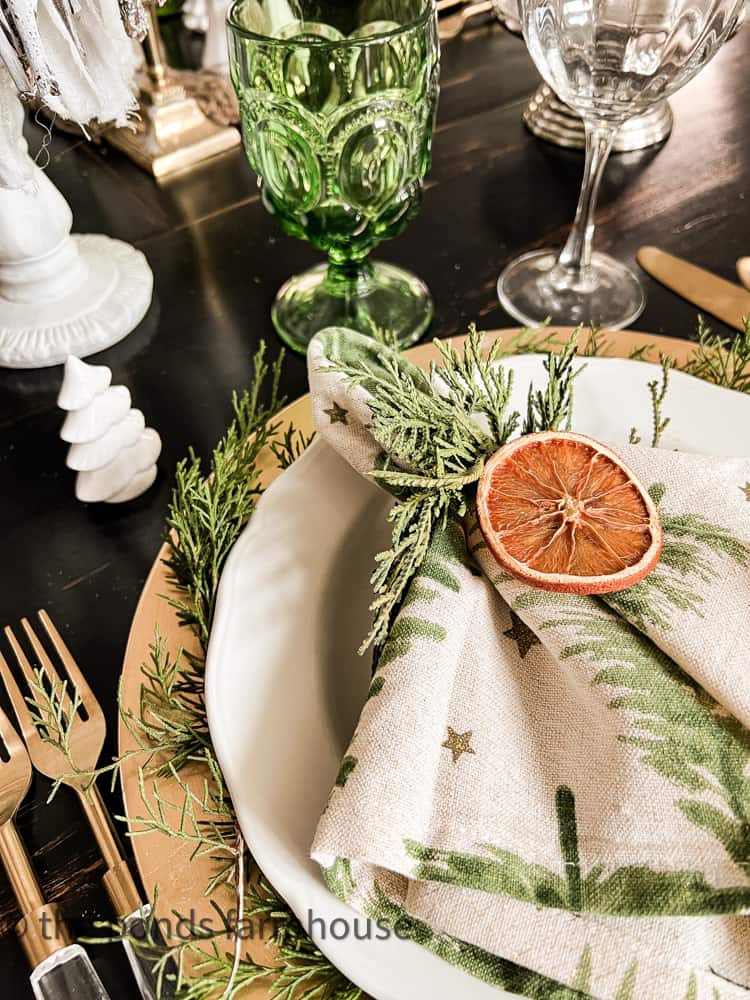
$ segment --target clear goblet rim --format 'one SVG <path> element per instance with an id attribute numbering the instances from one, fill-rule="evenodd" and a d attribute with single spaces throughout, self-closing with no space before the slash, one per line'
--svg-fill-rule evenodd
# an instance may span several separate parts
<path id="1" fill-rule="evenodd" d="M 319 48 L 327 50 L 365 48 L 407 35 L 417 29 L 426 27 L 436 16 L 436 10 L 433 0 L 422 0 L 423 6 L 422 12 L 408 22 L 389 31 L 385 31 L 363 38 L 344 38 L 336 40 L 311 35 L 304 38 L 304 48 Z M 227 12 L 226 23 L 229 29 L 236 34 L 252 41 L 287 49 L 296 42 L 302 44 L 301 40 L 290 38 L 280 38 L 255 32 L 240 24 L 235 13 L 247 0 L 233 0 Z"/>

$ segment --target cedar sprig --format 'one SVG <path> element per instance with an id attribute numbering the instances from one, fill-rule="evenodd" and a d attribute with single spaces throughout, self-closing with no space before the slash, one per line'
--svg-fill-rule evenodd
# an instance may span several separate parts
<path id="1" fill-rule="evenodd" d="M 173 766 L 167 774 L 181 794 L 173 799 L 162 796 L 159 780 L 148 779 L 142 767 L 138 771 L 139 790 L 145 814 L 137 817 L 117 817 L 130 824 L 129 836 L 136 837 L 157 832 L 189 842 L 192 846 L 192 858 L 210 856 L 216 863 L 214 873 L 205 890 L 209 896 L 218 885 L 233 884 L 239 856 L 237 844 L 237 827 L 233 808 L 213 753 L 206 753 L 204 759 L 205 775 L 195 790 Z"/>
<path id="2" fill-rule="evenodd" d="M 544 368 L 547 374 L 547 384 L 543 390 L 535 390 L 532 385 L 529 390 L 526 418 L 523 429 L 524 435 L 546 430 L 570 429 L 573 415 L 573 389 L 575 379 L 585 367 L 574 368 L 574 363 L 578 350 L 578 335 L 576 331 L 559 354 L 550 353 L 544 361 Z"/>
<path id="3" fill-rule="evenodd" d="M 254 359 L 250 388 L 233 396 L 234 420 L 212 454 L 207 475 L 199 456 L 191 449 L 187 458 L 178 463 L 173 494 L 167 519 L 168 554 L 165 560 L 171 584 L 185 596 L 167 598 L 177 612 L 180 624 L 194 631 L 204 655 L 207 648 L 221 568 L 239 532 L 253 511 L 261 491 L 258 459 L 261 452 L 277 433 L 280 425 L 273 420 L 284 403 L 279 390 L 284 353 L 270 367 L 265 358 L 265 345 L 262 344 Z M 270 400 L 265 403 L 261 397 L 270 379 Z"/>
<path id="4" fill-rule="evenodd" d="M 149 662 L 142 664 L 142 683 L 137 714 L 123 710 L 121 716 L 140 751 L 150 751 L 153 756 L 144 769 L 159 776 L 166 775 L 171 767 L 179 771 L 197 759 L 203 759 L 212 748 L 207 722 L 204 692 L 203 675 L 196 658 L 188 658 L 183 649 L 178 649 L 174 656 L 170 653 L 157 627 L 153 642 L 149 648 Z"/>
<path id="5" fill-rule="evenodd" d="M 292 424 L 285 429 L 282 439 L 270 442 L 270 448 L 279 469 L 284 470 L 291 466 L 303 453 L 313 441 L 315 434 L 306 435 Z"/>
<path id="6" fill-rule="evenodd" d="M 750 392 L 750 314 L 743 319 L 744 330 L 731 339 L 714 334 L 702 316 L 698 316 L 697 327 L 698 342 L 694 355 L 684 367 L 684 371 L 701 379 L 720 386 L 742 392 Z"/>
<path id="7" fill-rule="evenodd" d="M 544 323 L 538 328 L 523 328 L 503 341 L 502 355 L 508 357 L 523 354 L 545 354 L 563 347 L 567 340 L 564 336 L 561 338 L 559 331 L 555 329 L 548 329 L 548 323 Z"/>
<path id="8" fill-rule="evenodd" d="M 368 404 L 372 413 L 372 433 L 385 452 L 392 456 L 401 469 L 413 470 L 417 479 L 439 480 L 457 474 L 462 475 L 491 448 L 493 439 L 471 416 L 480 391 L 466 377 L 466 369 L 451 371 L 451 354 L 442 355 L 446 363 L 442 368 L 432 364 L 429 374 L 407 363 L 394 353 L 384 353 L 377 370 L 365 362 L 352 366 L 344 363 L 333 366 L 353 385 L 362 385 L 369 394 Z M 388 483 L 395 474 L 394 485 L 403 485 L 389 465 L 372 473 Z M 455 389 L 450 398 L 439 393 L 432 383 L 437 376 Z M 450 346 L 440 345 L 441 351 L 450 351 Z"/>
<path id="9" fill-rule="evenodd" d="M 212 905 L 216 918 L 214 927 L 196 923 L 175 911 L 173 915 L 188 932 L 175 944 L 164 944 L 156 917 L 158 893 L 150 914 L 143 914 L 143 930 L 134 935 L 124 923 L 98 922 L 96 928 L 109 934 L 85 939 L 85 943 L 106 944 L 125 939 L 137 955 L 148 959 L 158 984 L 158 995 L 162 996 L 167 985 L 179 1000 L 215 1000 L 238 997 L 253 983 L 263 983 L 271 1000 L 360 1000 L 363 992 L 351 983 L 322 954 L 286 903 L 262 877 L 259 881 L 246 884 L 241 920 L 234 912 L 226 912 L 213 900 Z M 267 963 L 245 956 L 237 963 L 228 946 L 238 935 L 271 943 L 275 949 L 274 962 Z M 189 961 L 191 972 L 185 970 Z"/>
<path id="10" fill-rule="evenodd" d="M 435 526 L 444 522 L 453 508 L 460 516 L 466 511 L 464 489 L 479 479 L 486 458 L 505 442 L 518 424 L 518 415 L 508 413 L 513 374 L 494 364 L 500 356 L 500 343 L 492 344 L 485 359 L 481 334 L 471 328 L 463 357 L 448 343 L 436 342 L 442 362 L 427 373 L 410 365 L 394 353 L 384 353 L 377 368 L 363 361 L 358 365 L 336 364 L 335 368 L 352 384 L 365 387 L 372 416 L 372 433 L 385 452 L 394 457 L 371 473 L 397 496 L 389 517 L 392 527 L 392 547 L 378 556 L 372 580 L 374 624 L 360 651 L 385 642 L 394 616 L 410 583 L 425 558 Z M 487 431 L 476 418 L 485 417 Z"/>
<path id="11" fill-rule="evenodd" d="M 221 771 L 215 758 L 207 725 L 204 692 L 205 654 L 214 612 L 220 574 L 226 559 L 262 493 L 259 455 L 269 446 L 280 468 L 286 468 L 312 440 L 291 427 L 279 440 L 277 415 L 284 403 L 279 390 L 284 352 L 273 365 L 266 364 L 264 344 L 254 358 L 250 389 L 233 397 L 234 421 L 211 455 L 208 477 L 194 452 L 179 466 L 168 521 L 168 555 L 166 560 L 171 582 L 180 595 L 168 597 L 181 623 L 198 639 L 198 654 L 181 649 L 172 657 L 157 632 L 145 671 L 138 716 L 122 714 L 139 752 L 148 754 L 137 772 L 145 813 L 133 820 L 135 836 L 157 831 L 192 844 L 194 855 L 209 855 L 216 864 L 206 891 L 209 896 L 223 883 L 234 891 L 238 913 L 247 905 L 248 888 L 244 876 L 244 844 Z M 319 1000 L 356 1000 L 361 995 L 301 933 L 291 946 L 279 941 L 280 962 L 267 966 L 239 956 L 240 937 L 226 936 L 226 929 L 208 936 L 197 928 L 195 940 L 162 951 L 161 970 L 176 959 L 179 968 L 177 993 L 182 1000 L 206 1000 L 210 997 L 234 997 L 253 981 L 268 979 L 271 997 Z M 180 775 L 186 765 L 202 766 L 206 778 L 198 789 Z M 167 775 L 180 794 L 172 801 L 160 794 L 158 778 Z M 287 904 L 277 896 L 275 906 L 288 923 L 295 920 Z M 313 993 L 309 987 L 312 967 L 323 986 Z M 221 935 L 232 942 L 232 953 L 225 953 L 217 944 Z M 194 962 L 190 976 L 182 974 L 188 953 Z"/>
<path id="12" fill-rule="evenodd" d="M 502 342 L 498 337 L 485 352 L 483 338 L 472 325 L 462 354 L 454 348 L 451 342 L 436 342 L 442 363 L 431 367 L 431 382 L 445 387 L 452 405 L 471 418 L 484 416 L 489 427 L 491 446 L 498 447 L 509 439 L 519 425 L 518 413 L 508 413 L 514 378 L 513 368 L 507 369 L 497 363 L 503 353 Z"/>
<path id="13" fill-rule="evenodd" d="M 394 353 L 384 354 L 377 369 L 364 361 L 355 366 L 337 362 L 333 367 L 353 385 L 360 385 L 367 391 L 372 417 L 371 431 L 380 445 L 393 459 L 372 473 L 375 477 L 396 488 L 457 489 L 464 485 L 467 474 L 479 478 L 484 459 L 504 443 L 518 426 L 518 414 L 507 413 L 513 382 L 512 372 L 495 365 L 503 350 L 499 341 L 493 344 L 484 357 L 483 336 L 471 327 L 463 357 L 449 343 L 435 341 L 442 363 L 431 365 L 429 373 L 410 365 Z M 485 417 L 487 426 L 485 430 L 477 417 Z"/>
<path id="14" fill-rule="evenodd" d="M 672 418 L 664 416 L 663 410 L 670 383 L 670 372 L 677 367 L 673 357 L 660 352 L 661 378 L 647 383 L 651 402 L 652 422 L 652 436 L 651 447 L 656 448 L 660 446 L 662 437 Z M 642 443 L 642 438 L 636 427 L 631 427 L 629 441 L 630 445 L 638 445 Z"/>
<path id="15" fill-rule="evenodd" d="M 663 415 L 663 406 L 669 389 L 670 373 L 674 365 L 674 360 L 668 355 L 660 354 L 660 362 L 662 370 L 660 380 L 654 380 L 648 383 L 648 387 L 651 399 L 652 409 L 652 424 L 653 428 L 652 441 L 652 448 L 658 448 L 663 434 L 670 422 L 670 418 Z"/>
<path id="16" fill-rule="evenodd" d="M 149 660 L 141 665 L 142 680 L 138 711 L 127 709 L 122 704 L 121 677 L 118 698 L 121 720 L 131 736 L 134 746 L 108 763 L 89 770 L 76 767 L 69 748 L 69 732 L 76 712 L 68 713 L 65 707 L 66 683 L 60 690 L 40 676 L 32 687 L 32 698 L 28 699 L 33 718 L 43 738 L 64 753 L 71 769 L 53 782 L 48 802 L 52 800 L 61 785 L 73 779 L 87 789 L 99 777 L 109 773 L 114 788 L 120 769 L 125 762 L 135 757 L 139 758 L 138 768 L 144 776 L 167 777 L 173 769 L 179 772 L 190 763 L 204 762 L 213 752 L 207 723 L 203 684 L 198 657 L 188 658 L 183 648 L 171 655 L 157 627 L 149 651 Z"/>
<path id="17" fill-rule="evenodd" d="M 74 686 L 70 686 L 67 680 L 57 681 L 50 679 L 41 668 L 36 668 L 29 685 L 31 694 L 25 698 L 32 721 L 42 742 L 53 746 L 62 753 L 70 770 L 66 774 L 54 779 L 47 801 L 51 802 L 61 785 L 70 779 L 75 779 L 87 791 L 93 780 L 92 773 L 81 769 L 77 765 L 70 745 L 72 730 L 81 706 L 80 694 Z"/>
<path id="18" fill-rule="evenodd" d="M 484 337 L 471 327 L 462 355 L 448 342 L 434 342 L 441 358 L 426 374 L 393 353 L 384 353 L 378 364 L 337 362 L 330 367 L 368 393 L 368 405 L 372 414 L 371 433 L 388 456 L 371 474 L 394 493 L 397 499 L 389 514 L 392 530 L 391 548 L 376 557 L 376 567 L 372 578 L 374 623 L 360 650 L 384 643 L 409 585 L 424 561 L 434 531 L 451 517 L 465 515 L 471 488 L 480 479 L 486 460 L 505 443 L 518 428 L 521 416 L 510 408 L 514 372 L 497 363 L 503 354 L 500 339 L 485 349 Z M 559 355 L 550 355 L 545 362 L 548 381 L 545 391 L 530 390 L 525 433 L 568 425 L 572 411 L 574 368 L 578 339 L 574 334 Z"/>
<path id="19" fill-rule="evenodd" d="M 435 527 L 446 522 L 452 507 L 459 516 L 465 513 L 465 504 L 460 490 L 443 487 L 410 493 L 406 490 L 404 499 L 396 501 L 388 516 L 393 528 L 391 548 L 376 556 L 376 565 L 371 581 L 374 597 L 370 609 L 375 615 L 373 626 L 358 651 L 362 654 L 371 646 L 379 646 L 386 641 L 394 617 L 412 580 L 419 570 L 427 554 Z"/>
<path id="20" fill-rule="evenodd" d="M 394 329 L 381 326 L 370 320 L 370 331 L 375 341 L 394 350 L 399 350 L 399 343 L 398 332 Z"/>
<path id="21" fill-rule="evenodd" d="M 612 341 L 603 332 L 599 327 L 592 325 L 589 329 L 587 337 L 579 353 L 586 357 L 603 356 L 609 356 L 612 351 Z"/>

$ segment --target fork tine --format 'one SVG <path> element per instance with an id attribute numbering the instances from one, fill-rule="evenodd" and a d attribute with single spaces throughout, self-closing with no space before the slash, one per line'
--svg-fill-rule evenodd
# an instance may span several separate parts
<path id="1" fill-rule="evenodd" d="M 64 695 L 61 700 L 66 712 L 71 712 L 72 704 L 69 691 L 70 685 L 63 687 L 63 681 L 27 618 L 21 618 L 21 624 L 24 630 L 44 672 L 56 691 L 56 699 L 64 691 Z M 23 669 L 29 683 L 31 696 L 34 697 L 34 687 L 38 682 L 31 671 L 31 680 L 25 669 Z"/>
<path id="2" fill-rule="evenodd" d="M 100 709 L 94 694 L 86 680 L 72 654 L 47 613 L 44 609 L 40 609 L 37 614 L 52 644 L 65 667 L 69 677 L 78 692 L 81 702 L 90 715 Z"/>
<path id="3" fill-rule="evenodd" d="M 28 741 L 38 734 L 30 712 L 20 688 L 15 679 L 6 660 L 0 652 L 0 674 L 9 698 L 12 704 L 17 720 L 25 739 Z M 16 658 L 27 680 L 34 677 L 30 665 L 9 626 L 5 628 L 5 634 Z"/>
<path id="4" fill-rule="evenodd" d="M 13 815 L 30 788 L 32 776 L 31 760 L 23 741 L 5 713 L 0 708 L 0 739 L 4 745 L 8 769 L 4 774 L 3 785 L 2 819 L 6 823 Z M 0 760 L 0 772 L 7 766 Z"/>

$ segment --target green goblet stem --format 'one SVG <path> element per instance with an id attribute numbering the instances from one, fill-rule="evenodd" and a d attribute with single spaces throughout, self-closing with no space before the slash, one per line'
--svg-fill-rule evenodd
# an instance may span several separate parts
<path id="1" fill-rule="evenodd" d="M 272 309 L 273 322 L 282 339 L 295 350 L 304 352 L 312 335 L 324 328 L 345 326 L 405 348 L 416 342 L 429 326 L 433 313 L 433 304 L 428 289 L 416 276 L 392 265 L 364 257 L 355 260 L 337 258 L 330 254 L 328 262 L 292 278 L 279 291 Z"/>
<path id="2" fill-rule="evenodd" d="M 357 259 L 339 257 L 332 251 L 329 255 L 328 265 L 323 287 L 330 295 L 343 299 L 345 303 L 345 313 L 351 322 L 356 318 L 356 301 L 371 292 L 374 284 L 374 267 L 367 256 Z"/>

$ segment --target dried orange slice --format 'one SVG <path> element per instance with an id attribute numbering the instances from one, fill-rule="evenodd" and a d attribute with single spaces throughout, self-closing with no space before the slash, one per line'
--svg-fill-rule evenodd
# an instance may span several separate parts
<path id="1" fill-rule="evenodd" d="M 583 594 L 605 594 L 635 585 L 654 569 L 662 552 L 663 534 L 658 509 L 635 475 L 612 450 L 596 441 L 576 433 L 548 431 L 524 436 L 507 444 L 491 457 L 484 469 L 478 487 L 478 514 L 482 533 L 497 562 L 514 577 L 541 590 Z"/>

